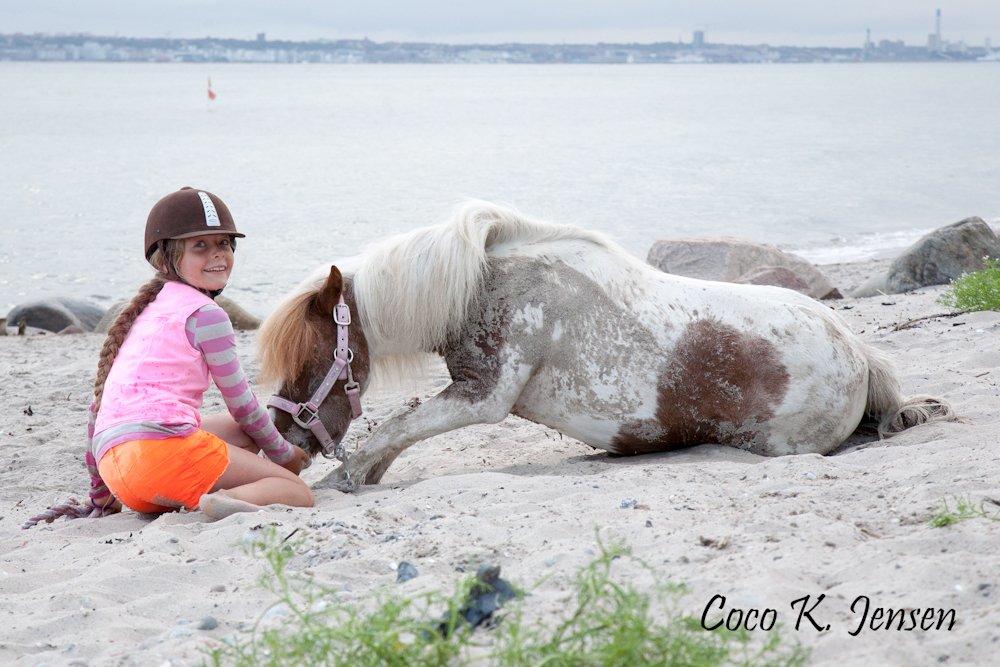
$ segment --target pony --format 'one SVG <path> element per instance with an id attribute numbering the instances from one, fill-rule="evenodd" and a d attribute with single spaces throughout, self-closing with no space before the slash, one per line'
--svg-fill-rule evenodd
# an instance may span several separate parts
<path id="1" fill-rule="evenodd" d="M 472 200 L 459 208 L 448 222 L 387 239 L 361 255 L 321 269 L 284 300 L 263 323 L 258 342 L 262 378 L 294 401 L 306 401 L 323 380 L 337 345 L 333 311 L 342 297 L 351 312 L 349 335 L 355 378 L 363 394 L 375 378 L 406 376 L 428 353 L 442 356 L 453 381 L 440 393 L 385 420 L 333 474 L 332 486 L 347 490 L 378 482 L 396 457 L 411 445 L 441 433 L 479 423 L 497 423 L 511 413 L 617 455 L 646 454 L 706 443 L 732 446 L 765 456 L 833 452 L 865 421 L 885 437 L 925 422 L 956 419 L 948 402 L 928 396 L 904 397 L 889 359 L 857 336 L 829 307 L 787 288 L 706 281 L 666 274 L 637 259 L 599 232 L 528 218 L 507 207 Z M 340 381 L 316 413 L 335 443 L 341 442 L 353 414 Z M 275 414 L 276 426 L 288 440 L 315 455 L 320 450 L 317 439 L 286 413 Z"/>

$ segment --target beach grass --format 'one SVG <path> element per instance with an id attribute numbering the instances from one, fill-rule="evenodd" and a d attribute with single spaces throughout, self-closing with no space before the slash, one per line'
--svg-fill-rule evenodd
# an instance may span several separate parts
<path id="1" fill-rule="evenodd" d="M 951 507 L 946 499 L 941 499 L 939 508 L 931 517 L 928 522 L 931 527 L 940 528 L 946 527 L 969 519 L 982 518 L 993 521 L 1000 521 L 1000 511 L 992 512 L 985 509 L 985 501 L 977 505 L 969 497 L 963 498 L 954 497 L 955 507 Z"/>
<path id="2" fill-rule="evenodd" d="M 953 309 L 967 311 L 1000 310 L 1000 259 L 985 258 L 985 269 L 963 275 L 952 282 L 949 288 L 940 299 L 940 303 Z"/>
<path id="3" fill-rule="evenodd" d="M 356 667 L 395 666 L 492 665 L 506 667 L 604 665 L 685 665 L 710 667 L 720 665 L 804 665 L 810 654 L 799 643 L 788 644 L 779 627 L 756 640 L 748 632 L 705 631 L 696 618 L 679 611 L 677 603 L 684 588 L 655 577 L 654 586 L 640 589 L 619 577 L 615 563 L 628 559 L 653 572 L 620 543 L 607 545 L 599 541 L 597 557 L 576 572 L 563 613 L 539 623 L 528 619 L 530 596 L 521 593 L 480 629 L 470 628 L 460 612 L 471 589 L 483 585 L 471 576 L 459 581 L 450 595 L 435 593 L 410 596 L 384 591 L 370 605 L 338 601 L 336 593 L 312 579 L 291 572 L 289 565 L 296 556 L 296 545 L 280 542 L 273 532 L 248 547 L 267 564 L 261 583 L 276 599 L 249 632 L 232 636 L 205 650 L 208 665 L 340 665 Z M 261 622 L 275 607 L 283 610 L 281 627 L 266 626 Z"/>

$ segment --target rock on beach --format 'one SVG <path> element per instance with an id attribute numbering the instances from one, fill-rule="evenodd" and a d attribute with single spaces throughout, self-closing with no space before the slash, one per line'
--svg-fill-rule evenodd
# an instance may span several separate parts
<path id="1" fill-rule="evenodd" d="M 97 305 L 80 299 L 56 297 L 49 299 L 39 300 L 17 305 L 6 316 L 7 326 L 15 327 L 24 324 L 28 327 L 32 327 L 56 333 L 72 328 L 84 332 L 93 331 L 105 314 L 104 309 Z"/>
<path id="2" fill-rule="evenodd" d="M 706 280 L 773 285 L 790 288 L 817 299 L 840 298 L 840 293 L 820 270 L 804 259 L 771 246 L 731 237 L 664 239 L 655 242 L 648 253 L 647 263 L 667 273 Z"/>
<path id="3" fill-rule="evenodd" d="M 901 293 L 929 286 L 948 284 L 965 273 L 977 271 L 984 268 L 984 257 L 1000 258 L 1000 239 L 991 227 L 978 217 L 971 217 L 935 230 L 922 237 L 893 260 L 885 274 L 876 275 L 851 294 L 856 297 L 873 296 L 880 293 L 889 294 Z"/>

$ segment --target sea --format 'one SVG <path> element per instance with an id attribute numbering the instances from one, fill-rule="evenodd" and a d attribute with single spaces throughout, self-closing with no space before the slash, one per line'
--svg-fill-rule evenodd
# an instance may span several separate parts
<path id="1" fill-rule="evenodd" d="M 152 272 L 142 259 L 145 215 L 158 198 L 186 184 L 214 192 L 226 200 L 246 238 L 239 243 L 236 268 L 227 294 L 255 313 L 264 314 L 317 265 L 352 254 L 389 235 L 445 220 L 455 205 L 470 197 L 505 203 L 535 217 L 602 230 L 641 258 L 657 238 L 726 234 L 777 245 L 821 264 L 890 256 L 934 228 L 974 215 L 1000 222 L 1000 63 L 707 65 L 315 65 L 72 63 L 1 63 L 0 73 L 0 317 L 16 303 L 54 296 L 85 298 L 105 306 L 130 295 Z M 206 96 L 209 77 L 217 99 Z"/>

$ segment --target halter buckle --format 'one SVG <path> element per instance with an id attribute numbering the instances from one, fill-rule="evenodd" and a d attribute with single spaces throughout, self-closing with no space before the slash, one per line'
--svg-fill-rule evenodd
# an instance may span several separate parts
<path id="1" fill-rule="evenodd" d="M 309 429 L 312 422 L 318 419 L 318 408 L 314 410 L 304 403 L 300 403 L 297 412 L 292 415 L 292 418 L 295 423 L 304 429 Z M 300 418 L 303 412 L 308 413 L 308 418 L 304 421 Z"/>
<path id="2" fill-rule="evenodd" d="M 351 319 L 350 308 L 344 303 L 338 303 L 334 308 L 333 315 L 333 319 L 336 324 L 342 326 L 347 326 L 351 324 Z"/>

